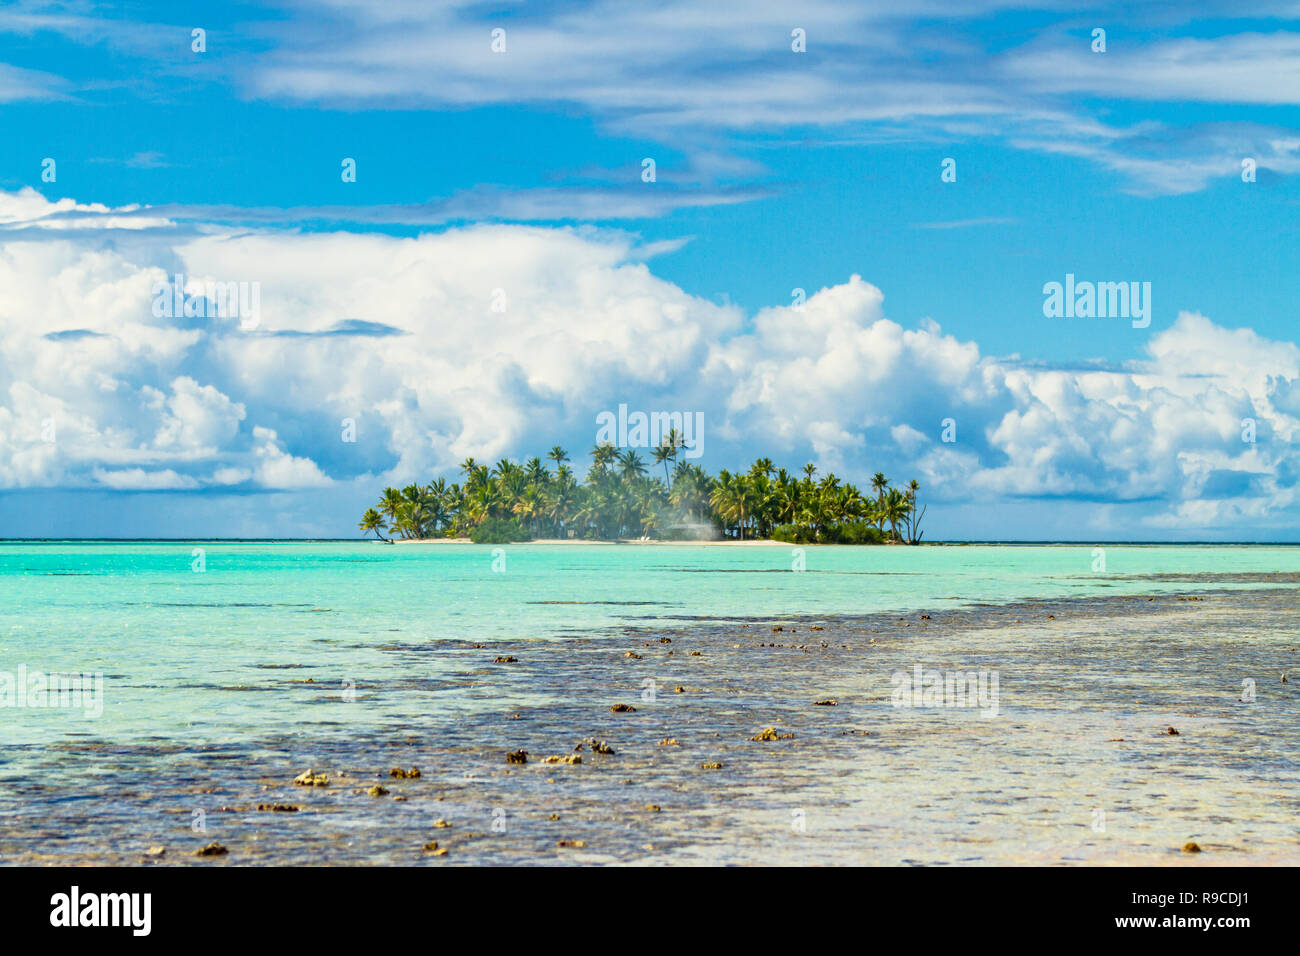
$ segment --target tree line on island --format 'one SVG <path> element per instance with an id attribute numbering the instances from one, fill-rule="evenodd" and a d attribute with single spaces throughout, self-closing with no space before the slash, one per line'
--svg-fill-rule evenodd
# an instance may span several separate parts
<path id="1" fill-rule="evenodd" d="M 880 471 L 873 476 L 870 494 L 830 473 L 820 477 L 811 462 L 795 473 L 774 466 L 770 458 L 758 458 L 747 472 L 720 471 L 716 477 L 678 456 L 681 440 L 671 431 L 646 462 L 633 447 L 620 452 L 613 444 L 597 444 L 591 451 L 592 464 L 581 482 L 570 467 L 567 451 L 556 445 L 546 456 L 554 471 L 536 456 L 520 464 L 505 458 L 490 467 L 468 457 L 462 464 L 460 484 L 439 477 L 429 484 L 385 489 L 376 505 L 366 510 L 358 526 L 364 532 L 410 539 L 467 537 L 477 543 L 506 543 L 544 538 L 693 540 L 727 538 L 743 540 L 768 538 L 793 543 L 865 544 L 920 543 L 925 507 L 917 507 L 917 481 L 896 489 Z"/>

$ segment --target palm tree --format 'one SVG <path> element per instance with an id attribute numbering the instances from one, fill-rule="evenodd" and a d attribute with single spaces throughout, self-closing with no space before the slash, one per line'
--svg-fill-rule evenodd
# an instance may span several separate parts
<path id="1" fill-rule="evenodd" d="M 688 514 L 694 521 L 700 521 L 701 513 L 708 508 L 710 495 L 713 489 L 714 481 L 701 467 L 692 465 L 687 462 L 680 462 L 675 471 L 675 479 L 669 494 L 669 501 L 678 512 Z"/>
<path id="2" fill-rule="evenodd" d="M 429 496 L 426 489 L 415 482 L 402 489 L 403 506 L 401 510 L 404 526 L 408 529 L 411 536 L 417 538 L 426 537 L 426 525 L 429 515 Z"/>
<path id="3" fill-rule="evenodd" d="M 592 448 L 592 466 L 580 482 L 567 465 L 568 453 L 557 444 L 543 457 L 557 465 L 552 473 L 539 456 L 530 457 L 522 464 L 505 457 L 489 468 L 469 456 L 462 462 L 463 484 L 450 484 L 441 476 L 426 484 L 384 489 L 376 505 L 366 510 L 357 527 L 386 541 L 383 531 L 406 539 L 469 533 L 487 519 L 511 519 L 535 535 L 574 533 L 607 539 L 661 533 L 664 526 L 680 521 L 707 522 L 727 535 L 742 539 L 780 534 L 784 541 L 864 541 L 860 522 L 868 522 L 878 533 L 864 538 L 880 540 L 887 528 L 890 542 L 919 543 L 922 508 L 918 508 L 918 481 L 893 489 L 882 471 L 874 474 L 869 495 L 830 472 L 817 479 L 817 467 L 810 462 L 794 473 L 775 466 L 770 458 L 758 458 L 745 473 L 722 472 L 715 478 L 699 466 L 679 459 L 680 435 L 672 428 L 653 451 L 653 466 L 664 466 L 664 479 L 647 471 L 647 464 L 634 448 L 622 450 L 607 442 Z"/>
<path id="4" fill-rule="evenodd" d="M 598 474 L 603 474 L 617 454 L 616 447 L 606 441 L 594 446 L 590 453 L 593 460 L 592 471 Z"/>
<path id="5" fill-rule="evenodd" d="M 466 458 L 462 463 L 460 468 L 465 478 L 466 491 L 471 490 L 477 479 L 479 472 L 479 467 L 475 458 L 471 456 Z"/>
<path id="6" fill-rule="evenodd" d="M 382 531 L 386 529 L 386 524 L 383 516 L 376 508 L 371 507 L 366 510 L 358 526 L 363 532 L 367 533 L 374 531 L 380 540 L 387 541 L 382 535 Z"/>
<path id="7" fill-rule="evenodd" d="M 872 479 L 872 488 L 876 496 L 876 501 L 878 512 L 877 523 L 877 528 L 883 531 L 883 523 L 885 519 L 881 513 L 884 511 L 885 495 L 885 491 L 888 487 L 889 481 L 883 473 L 878 471 L 874 475 Z"/>
<path id="8" fill-rule="evenodd" d="M 388 519 L 389 524 L 396 529 L 399 512 L 404 504 L 402 493 L 395 488 L 389 487 L 383 490 L 380 502 L 380 513 Z"/>
<path id="9" fill-rule="evenodd" d="M 653 464 L 657 465 L 662 463 L 664 465 L 665 479 L 670 487 L 671 485 L 671 478 L 668 467 L 668 462 L 674 458 L 676 453 L 675 449 L 665 441 L 659 444 L 653 451 Z"/>
<path id="10" fill-rule="evenodd" d="M 782 524 L 793 524 L 798 516 L 800 497 L 799 485 L 783 468 L 778 471 L 774 496 L 774 510 L 777 520 Z"/>
<path id="11" fill-rule="evenodd" d="M 717 484 L 710 497 L 710 504 L 723 520 L 738 527 L 740 540 L 744 540 L 745 525 L 748 518 L 749 505 L 748 492 L 743 476 L 733 475 L 724 469 L 719 474 Z"/>
<path id="12" fill-rule="evenodd" d="M 571 474 L 565 466 L 561 465 L 558 473 L 554 491 L 549 501 L 549 508 L 548 515 L 557 533 L 567 529 L 568 524 L 573 514 L 578 500 L 576 484 L 571 480 Z"/>
<path id="13" fill-rule="evenodd" d="M 645 473 L 646 465 L 634 448 L 630 448 L 618 457 L 621 477 L 626 480 L 639 477 Z"/>
<path id="14" fill-rule="evenodd" d="M 925 510 L 924 506 L 918 513 L 916 500 L 919 489 L 919 483 L 916 479 L 912 479 L 907 486 L 908 512 L 906 523 L 907 540 L 910 545 L 919 543 L 921 534 L 919 530 L 920 522 L 924 516 Z"/>
<path id="15" fill-rule="evenodd" d="M 550 474 L 543 465 L 539 457 L 534 456 L 527 461 L 524 467 L 524 472 L 529 482 L 544 486 L 549 480 Z"/>
<path id="16" fill-rule="evenodd" d="M 499 490 L 495 483 L 483 483 L 478 485 L 466 495 L 464 510 L 471 522 L 477 524 L 496 514 L 500 504 L 501 498 Z"/>
<path id="17" fill-rule="evenodd" d="M 514 503 L 512 509 L 513 514 L 521 519 L 532 531 L 536 532 L 536 521 L 545 511 L 546 502 L 544 494 L 536 484 L 530 484 L 517 499 Z"/>
<path id="18" fill-rule="evenodd" d="M 756 536 L 766 537 L 770 529 L 775 499 L 775 490 L 766 473 L 756 462 L 750 474 L 742 479 L 747 491 L 749 508 L 756 525 Z"/>
<path id="19" fill-rule="evenodd" d="M 910 505 L 907 496 L 898 489 L 888 489 L 884 497 L 882 513 L 884 520 L 888 521 L 891 527 L 891 540 L 899 540 L 898 529 L 899 522 L 905 520 L 910 509 Z"/>
<path id="20" fill-rule="evenodd" d="M 671 462 L 676 466 L 679 451 L 685 444 L 685 440 L 679 430 L 674 426 L 663 436 L 659 447 L 656 451 L 656 464 L 665 460 L 665 475 L 670 489 L 672 484 L 672 479 L 668 472 L 667 462 Z M 659 449 L 664 450 L 661 458 Z"/>
<path id="21" fill-rule="evenodd" d="M 861 516 L 867 507 L 867 501 L 853 484 L 846 484 L 840 489 L 837 504 L 837 509 L 842 518 L 849 519 L 855 519 Z"/>

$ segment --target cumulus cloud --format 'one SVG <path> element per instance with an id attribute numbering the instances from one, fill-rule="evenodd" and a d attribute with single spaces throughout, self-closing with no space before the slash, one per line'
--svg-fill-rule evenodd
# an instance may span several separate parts
<path id="1" fill-rule="evenodd" d="M 462 458 L 536 454 L 562 439 L 579 457 L 594 440 L 596 413 L 628 402 L 634 409 L 703 411 L 711 469 L 763 452 L 793 466 L 809 458 L 859 483 L 877 469 L 920 479 L 931 501 L 1069 499 L 1100 503 L 1144 503 L 1152 527 L 1263 525 L 1294 505 L 1297 474 L 1289 449 L 1300 422 L 1300 348 L 1188 312 L 1148 340 L 1145 357 L 1121 366 L 1040 367 L 987 355 L 926 319 L 912 326 L 886 315 L 882 289 L 854 275 L 802 303 L 750 314 L 688 294 L 655 275 L 634 235 L 591 229 L 480 225 L 407 238 L 349 233 L 223 232 L 151 234 L 123 244 L 116 229 L 36 240 L 21 230 L 0 242 L 0 487 L 249 493 L 310 488 L 346 495 L 454 472 Z M 259 322 L 208 313 L 162 318 L 152 306 L 156 288 L 176 274 L 260 285 Z M 0 210 L 39 221 L 54 207 L 0 194 Z"/>

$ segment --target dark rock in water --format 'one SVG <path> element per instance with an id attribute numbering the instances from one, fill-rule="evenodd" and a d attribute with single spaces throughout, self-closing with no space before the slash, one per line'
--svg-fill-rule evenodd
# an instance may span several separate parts
<path id="1" fill-rule="evenodd" d="M 581 756 L 576 753 L 566 755 L 553 755 L 545 757 L 542 762 L 549 764 L 565 764 L 574 765 L 582 763 Z"/>
<path id="2" fill-rule="evenodd" d="M 215 841 L 200 849 L 194 851 L 194 855 L 204 857 L 227 855 L 228 849 Z"/>
<path id="3" fill-rule="evenodd" d="M 567 848 L 584 848 L 588 845 L 582 840 L 561 840 L 557 842 L 557 846 Z"/>
<path id="4" fill-rule="evenodd" d="M 625 704 L 620 703 L 610 707 L 610 711 L 614 713 L 628 713 L 635 712 L 635 707 Z"/>
<path id="5" fill-rule="evenodd" d="M 773 741 L 781 739 L 790 739 L 796 736 L 792 733 L 781 734 L 775 727 L 767 727 L 749 739 L 753 741 Z"/>
<path id="6" fill-rule="evenodd" d="M 661 807 L 656 804 L 646 804 L 644 809 L 651 812 L 661 812 Z"/>
<path id="7" fill-rule="evenodd" d="M 528 752 L 522 749 L 513 752 L 509 752 L 506 756 L 507 763 L 512 764 L 527 764 Z"/>
<path id="8" fill-rule="evenodd" d="M 1176 736 L 1180 735 L 1178 730 L 1171 726 L 1166 730 L 1166 735 L 1172 736 Z"/>
<path id="9" fill-rule="evenodd" d="M 379 785 L 374 785 L 365 792 L 372 797 L 380 797 L 388 794 L 389 790 Z"/>
<path id="10" fill-rule="evenodd" d="M 299 812 L 299 807 L 291 804 L 277 803 L 272 804 L 259 804 L 257 808 L 260 811 L 285 812 Z"/>
<path id="11" fill-rule="evenodd" d="M 293 783 L 302 786 L 316 786 L 323 787 L 328 786 L 329 781 L 327 775 L 315 773 L 311 768 L 303 772 L 293 779 Z"/>
<path id="12" fill-rule="evenodd" d="M 675 693 L 685 693 L 686 691 L 685 687 L 681 685 L 677 685 L 673 688 Z"/>
<path id="13" fill-rule="evenodd" d="M 705 770 L 718 770 L 723 768 L 723 764 L 720 762 L 706 762 L 700 764 L 700 769 Z"/>
<path id="14" fill-rule="evenodd" d="M 587 738 L 584 742 L 587 747 L 594 753 L 605 755 L 614 755 L 615 751 L 606 741 L 593 738 Z"/>
<path id="15" fill-rule="evenodd" d="M 624 655 L 625 658 L 638 659 L 642 659 L 642 656 L 634 652 L 629 650 Z"/>
<path id="16" fill-rule="evenodd" d="M 408 770 L 399 767 L 391 769 L 389 773 L 391 777 L 399 779 L 412 779 L 422 777 L 419 768 L 413 767 Z"/>
<path id="17" fill-rule="evenodd" d="M 659 638 L 659 643 L 672 643 L 672 638 L 664 637 Z"/>
<path id="18" fill-rule="evenodd" d="M 680 746 L 680 745 L 676 738 L 669 737 L 658 740 L 658 746 Z"/>
<path id="19" fill-rule="evenodd" d="M 508 656 L 499 656 L 494 659 L 494 663 L 501 664 L 517 663 L 517 657 L 506 655 Z"/>
<path id="20" fill-rule="evenodd" d="M 1183 845 L 1182 852 L 1187 853 L 1201 853 L 1202 849 L 1198 844 L 1192 841 L 1189 841 Z"/>
<path id="21" fill-rule="evenodd" d="M 813 702 L 817 706 L 837 706 L 838 702 L 836 698 L 828 698 Z"/>
<path id="22" fill-rule="evenodd" d="M 447 849 L 439 847 L 438 841 L 430 841 L 423 846 L 423 852 L 436 856 L 444 856 L 448 854 Z"/>

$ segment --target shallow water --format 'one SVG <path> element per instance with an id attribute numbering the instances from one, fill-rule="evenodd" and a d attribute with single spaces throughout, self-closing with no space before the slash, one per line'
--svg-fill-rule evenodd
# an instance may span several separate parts
<path id="1" fill-rule="evenodd" d="M 0 544 L 0 669 L 103 672 L 104 710 L 97 718 L 73 710 L 5 709 L 0 732 L 0 859 L 136 861 L 146 845 L 168 845 L 172 863 L 211 838 L 231 846 L 228 862 L 826 861 L 831 862 L 1166 862 L 1186 838 L 1216 844 L 1214 856 L 1296 860 L 1296 681 L 1279 683 L 1294 654 L 1296 548 L 1107 546 L 1101 573 L 1092 547 L 803 548 L 807 571 L 792 574 L 793 548 L 509 546 L 390 547 L 360 544 L 194 544 Z M 998 670 L 1003 704 L 996 719 L 952 709 L 907 710 L 890 707 L 890 674 L 914 666 Z M 573 767 L 536 764 L 595 734 L 620 751 Z M 1206 602 L 1114 600 L 1115 596 L 1212 590 Z M 294 788 L 290 778 L 310 765 L 332 774 L 331 788 Z M 796 736 L 763 744 L 747 738 L 774 723 Z M 420 765 L 419 781 L 390 781 L 387 769 Z M 529 765 L 510 768 L 503 755 L 522 746 L 533 755 Z M 456 851 L 436 860 L 418 851 L 431 838 Z M 299 813 L 257 812 L 258 802 L 293 802 Z M 1245 678 L 1259 681 L 1259 701 L 1241 703 Z M 375 799 L 360 792 L 382 779 L 390 794 Z M 609 704 L 634 703 L 636 714 L 610 715 Z M 558 839 L 584 839 L 587 848 L 556 848 Z M 1185 726 L 1177 738 L 1157 733 L 1174 722 Z M 191 570 L 199 547 L 207 569 Z"/>

